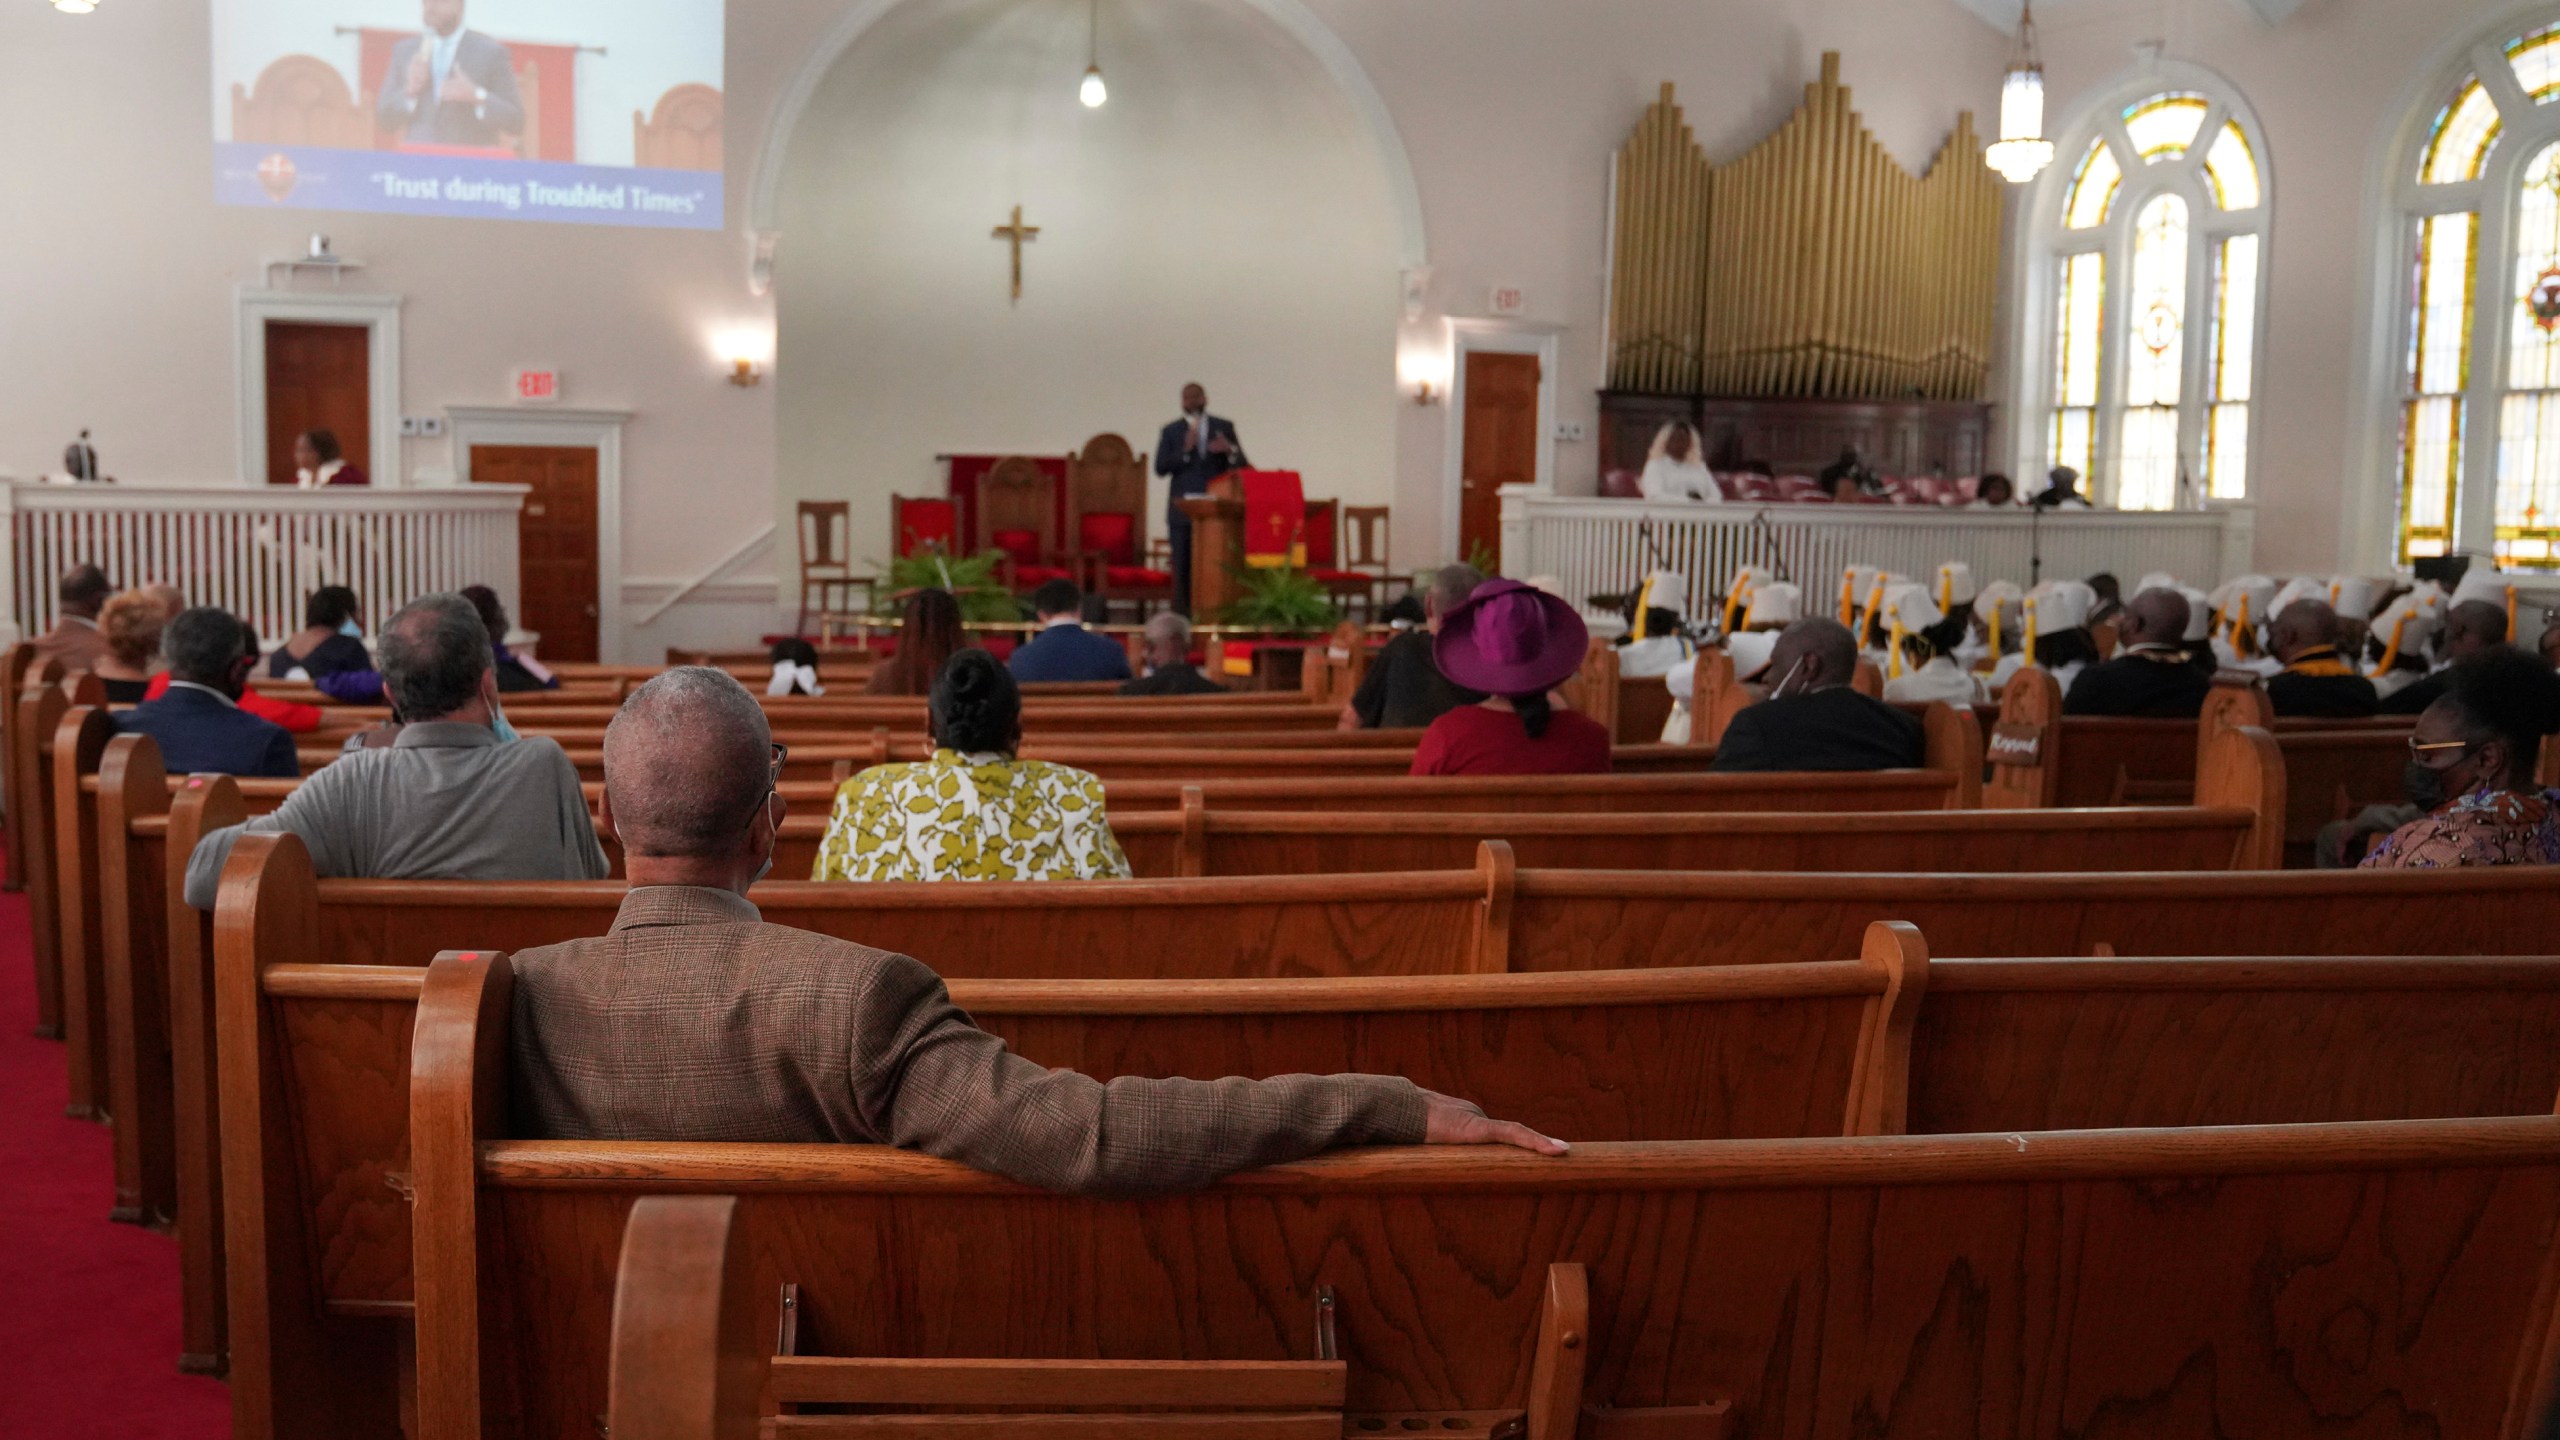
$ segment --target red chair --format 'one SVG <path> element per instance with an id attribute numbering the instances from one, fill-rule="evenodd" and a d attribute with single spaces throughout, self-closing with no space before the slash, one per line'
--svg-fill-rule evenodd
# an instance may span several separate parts
<path id="1" fill-rule="evenodd" d="M 1337 542 L 1340 508 L 1336 499 L 1308 500 L 1305 506 L 1306 521 L 1303 534 L 1306 553 L 1306 573 L 1340 605 L 1356 599 L 1364 608 L 1364 613 L 1375 613 L 1381 574 L 1341 567 Z"/>
<path id="2" fill-rule="evenodd" d="M 992 468 L 980 483 L 976 512 L 978 532 L 973 549 L 1000 551 L 999 582 L 1019 596 L 1053 579 L 1074 579 L 1074 571 L 1062 562 L 1056 532 L 1057 511 L 1053 480 L 1035 461 L 1022 457 L 1009 457 Z"/>
<path id="3" fill-rule="evenodd" d="M 958 532 L 958 510 L 955 502 L 947 498 L 906 497 L 893 494 L 890 498 L 892 509 L 891 531 L 896 558 L 909 558 L 936 548 L 948 556 L 963 553 Z"/>
<path id="4" fill-rule="evenodd" d="M 1146 563 L 1143 547 L 1147 493 L 1146 461 L 1135 454 L 1124 437 L 1108 433 L 1095 436 L 1070 463 L 1069 514 L 1073 554 L 1081 572 L 1083 588 L 1106 601 L 1129 601 L 1143 615 L 1149 603 L 1172 604 L 1172 572 Z"/>

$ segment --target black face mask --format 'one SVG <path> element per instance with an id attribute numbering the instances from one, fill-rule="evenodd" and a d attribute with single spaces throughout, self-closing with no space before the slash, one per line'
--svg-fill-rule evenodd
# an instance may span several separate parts
<path id="1" fill-rule="evenodd" d="M 2446 801 L 2446 787 L 2443 772 L 2428 767 L 2413 759 L 2404 765 L 2404 789 L 2410 802 L 2423 811 L 2432 813 Z"/>

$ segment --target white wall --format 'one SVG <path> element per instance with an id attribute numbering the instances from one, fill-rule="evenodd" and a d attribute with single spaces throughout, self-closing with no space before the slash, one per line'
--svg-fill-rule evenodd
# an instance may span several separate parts
<path id="1" fill-rule="evenodd" d="M 580 54 L 576 60 L 577 161 L 594 165 L 631 165 L 634 155 L 633 113 L 650 113 L 667 90 L 686 82 L 723 86 L 724 0 L 615 0 L 607 6 L 588 0 L 480 0 L 466 8 L 465 25 L 508 40 L 601 47 L 606 54 Z M 265 68 L 283 55 L 304 54 L 331 60 L 360 98 L 360 37 L 340 28 L 419 30 L 422 16 L 417 0 L 335 0 L 322 7 L 301 0 L 211 0 L 214 138 L 229 140 L 233 84 L 252 88 Z M 170 10 L 185 11 L 183 0 L 164 0 Z"/>
<path id="2" fill-rule="evenodd" d="M 720 383 L 722 336 L 770 348 L 778 303 L 746 289 L 744 202 L 767 115 L 852 0 L 740 0 L 730 8 L 726 66 L 732 203 L 727 232 L 640 231 L 220 209 L 210 203 L 208 8 L 181 0 L 111 0 L 92 16 L 63 16 L 31 0 L 0 5 L 0 133 L 17 137 L 0 209 L 0 472 L 49 469 L 70 434 L 94 425 L 109 468 L 134 480 L 233 484 L 232 291 L 323 227 L 368 267 L 351 284 L 404 296 L 405 410 L 499 399 L 510 366 L 551 361 L 564 368 L 569 404 L 627 407 L 624 574 L 632 585 L 677 583 L 762 530 L 803 480 L 778 481 L 777 400 L 823 393 L 839 360 L 784 353 L 769 384 L 749 391 Z M 1438 345 L 1443 315 L 1479 316 L 1496 284 L 1526 287 L 1531 318 L 1560 326 L 1563 420 L 1591 420 L 1602 375 L 1603 239 L 1607 160 L 1662 79 L 1676 84 L 1709 153 L 1727 160 L 1770 131 L 1796 104 L 1823 48 L 1844 51 L 1844 72 L 1870 127 L 1909 166 L 1934 153 L 1958 111 L 1989 117 L 2007 42 L 1950 0 L 1305 0 L 1375 82 L 1412 161 L 1435 269 L 1428 314 L 1382 346 Z M 2264 120 L 2279 190 L 2261 420 L 2265 558 L 2277 567 L 2323 566 L 2337 553 L 2337 476 L 2354 447 L 2389 444 L 2348 428 L 2367 165 L 2407 73 L 2449 31 L 2470 29 L 2491 0 L 2311 0 L 2282 29 L 2264 29 L 2225 0 L 2094 0 L 2049 14 L 2041 9 L 2057 105 L 2132 63 L 2131 44 L 2166 29 L 2171 50 L 2228 75 Z M 1102 324 L 1097 341 L 1147 359 L 1090 400 L 1044 419 L 1039 377 L 1010 371 L 1002 353 L 939 352 L 923 380 L 856 351 L 850 326 L 834 340 L 860 383 L 974 394 L 991 430 L 1021 423 L 1021 444 L 1161 421 L 1180 371 L 1208 361 L 1140 331 L 1134 342 Z M 1396 403 L 1387 362 L 1358 381 L 1316 376 L 1352 424 L 1390 430 L 1398 559 L 1435 564 L 1455 548 L 1439 530 L 1447 414 Z M 914 261 L 976 276 L 970 306 L 996 286 L 1002 249 L 985 237 L 1008 192 L 1053 185 L 1060 210 L 1023 193 L 1033 220 L 1080 204 L 1085 171 L 954 178 L 948 257 Z M 1108 52 L 1116 10 L 1161 12 L 1236 38 L 1202 63 L 1282 66 L 1292 77 L 1306 64 L 1275 45 L 1267 22 L 1239 18 L 1235 0 L 1113 0 L 1105 5 L 1106 63 L 1116 72 L 1109 124 L 1155 103 Z M 892 315 L 896 296 L 853 286 L 865 248 L 914 245 L 910 230 L 844 214 L 842 235 L 784 231 L 780 285 L 815 284 L 842 263 L 846 302 Z M 1060 284 L 1090 228 L 1080 218 L 1044 234 L 1030 260 L 1025 311 L 953 317 L 967 337 L 1066 322 L 1052 307 L 1086 303 Z M 883 180 L 896 172 L 878 135 L 844 132 L 870 115 L 898 134 L 906 118 L 831 86 L 825 140 L 795 146 L 791 165 Z M 1271 442 L 1297 430 L 1292 397 L 1204 377 L 1268 459 Z M 937 435 L 843 480 L 850 495 L 928 479 L 931 451 L 1008 436 Z M 1081 58 L 1025 75 L 1022 105 L 973 133 L 1027 143 L 1034 107 L 1070 93 Z M 752 611 L 756 581 L 790 572 L 789 550 L 749 563 L 716 594 Z M 1374 174 L 1358 145 L 1329 150 L 1319 127 L 1271 143 L 1305 165 L 1326 153 Z M 1272 111 L 1333 125 L 1331 98 L 1257 88 Z M 1596 464 L 1589 444 L 1560 447 L 1559 476 L 1567 490 L 1588 490 Z M 929 48 L 940 0 L 885 26 Z M 446 464 L 443 446 L 412 441 L 410 471 Z"/>
<path id="3" fill-rule="evenodd" d="M 1147 452 L 1186 380 L 1201 380 L 1259 465 L 1301 470 L 1311 494 L 1384 501 L 1395 466 L 1394 335 L 1401 304 L 1386 184 L 1347 104 L 1305 52 L 1233 0 L 1104 6 L 1102 60 L 1113 98 L 1090 112 L 1075 97 L 1088 49 L 1085 11 L 1050 0 L 918 0 L 893 12 L 836 66 L 795 132 L 780 216 L 779 500 L 852 498 L 856 556 L 887 556 L 889 494 L 940 494 L 939 453 L 1067 453 L 1110 430 Z M 989 233 L 1018 204 L 1039 235 L 1024 246 L 1024 294 L 1009 297 L 1009 248 Z M 1161 534 L 1164 481 L 1151 482 L 1153 530 Z"/>

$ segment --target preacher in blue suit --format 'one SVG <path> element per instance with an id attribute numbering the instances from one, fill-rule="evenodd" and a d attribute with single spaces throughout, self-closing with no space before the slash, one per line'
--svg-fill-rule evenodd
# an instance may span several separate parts
<path id="1" fill-rule="evenodd" d="M 1168 525 L 1172 562 L 1174 607 L 1185 615 L 1191 611 L 1192 523 L 1180 506 L 1181 499 L 1203 495 L 1212 480 L 1247 463 L 1235 427 L 1229 420 L 1209 415 L 1204 387 L 1195 381 L 1182 388 L 1183 417 L 1167 424 L 1160 434 L 1155 466 L 1156 474 L 1170 478 Z"/>
<path id="2" fill-rule="evenodd" d="M 522 133 L 526 120 L 509 50 L 502 41 L 463 27 L 464 0 L 423 0 L 423 34 L 398 43 L 382 80 L 376 118 L 381 129 L 400 133 L 410 143 L 478 147 L 498 146 L 504 133 Z"/>
<path id="3" fill-rule="evenodd" d="M 298 778 L 299 770 L 293 738 L 283 727 L 239 710 L 237 703 L 253 661 L 246 628 L 226 610 L 198 606 L 182 612 L 165 628 L 161 643 L 172 668 L 167 693 L 120 715 L 117 726 L 122 733 L 151 735 L 159 746 L 164 766 L 170 774 L 216 773 L 251 777 Z"/>

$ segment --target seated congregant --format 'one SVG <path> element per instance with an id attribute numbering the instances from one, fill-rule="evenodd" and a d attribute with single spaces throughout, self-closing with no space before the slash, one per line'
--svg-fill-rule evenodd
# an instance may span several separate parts
<path id="1" fill-rule="evenodd" d="M 957 599 L 950 591 L 937 587 L 924 587 L 905 597 L 894 652 L 875 668 L 864 690 L 864 694 L 919 697 L 929 695 L 949 658 L 969 643 L 963 625 L 963 615 Z"/>
<path id="2" fill-rule="evenodd" d="M 2066 699 L 2081 672 L 2101 658 L 2087 621 L 2096 603 L 2096 593 L 2087 583 L 2077 581 L 2046 581 L 2027 591 L 2018 606 L 2023 636 L 2018 652 L 2004 656 L 1991 672 L 1988 688 L 1997 695 L 2018 670 L 2030 664 L 2050 674 Z"/>
<path id="3" fill-rule="evenodd" d="M 162 632 L 171 615 L 160 596 L 140 588 L 113 595 L 101 610 L 98 624 L 104 639 L 104 649 L 92 671 L 102 681 L 106 700 L 111 704 L 136 704 L 145 700 L 159 655 Z"/>
<path id="4" fill-rule="evenodd" d="M 2377 713 L 2379 702 L 2372 682 L 2355 671 L 2338 653 L 2338 618 L 2326 600 L 2302 597 L 2281 609 L 2269 634 L 2269 647 L 2283 668 L 2266 681 L 2266 691 L 2275 715 L 2357 719 Z"/>
<path id="5" fill-rule="evenodd" d="M 2385 694 L 2385 676 L 2375 676 L 2380 713 L 2414 715 L 2422 713 L 2447 691 L 2450 667 L 2506 642 L 2508 622 L 2504 607 L 2482 600 L 2462 600 L 2445 611 L 2441 631 L 2436 636 L 2436 651 L 2441 663 L 2433 670 L 2413 676 L 2394 676 Z M 2422 642 L 2408 639 L 2402 649 L 2417 649 Z"/>
<path id="6" fill-rule="evenodd" d="M 762 921 L 747 892 L 770 866 L 783 813 L 768 726 L 754 698 L 722 672 L 692 667 L 672 670 L 634 691 L 605 736 L 606 818 L 623 845 L 631 888 L 606 936 L 516 952 L 511 1035 L 513 1118 L 521 1134 L 546 1138 L 885 1144 L 928 1152 L 1052 1190 L 1119 1195 L 1196 1187 L 1228 1173 L 1358 1144 L 1499 1143 L 1560 1155 L 1564 1145 L 1393 1077 L 1292 1075 L 1268 1080 L 1095 1079 L 1025 1061 L 952 1005 L 938 976 L 914 959 Z M 982 651 L 955 658 L 989 684 L 1004 675 Z"/>
<path id="7" fill-rule="evenodd" d="M 369 478 L 363 470 L 345 460 L 341 443 L 331 430 L 322 427 L 297 435 L 294 442 L 294 460 L 298 487 L 303 489 L 369 485 Z"/>
<path id="8" fill-rule="evenodd" d="M 281 726 L 244 711 L 241 704 L 245 681 L 253 662 L 239 621 L 225 610 L 201 606 L 181 612 L 163 631 L 162 647 L 169 664 L 161 694 L 116 717 L 119 732 L 153 736 L 165 767 L 170 774 L 209 773 L 291 779 L 300 774 L 293 736 Z"/>
<path id="9" fill-rule="evenodd" d="M 1611 770 L 1612 736 L 1599 722 L 1561 707 L 1550 693 L 1579 671 L 1590 647 L 1587 627 L 1570 603 L 1557 596 L 1511 579 L 1488 580 L 1464 603 L 1447 612 L 1434 639 L 1434 661 L 1451 682 L 1487 696 L 1475 704 L 1452 709 L 1431 722 L 1418 747 L 1410 772 L 1415 775 L 1603 774 Z"/>
<path id="10" fill-rule="evenodd" d="M 1828 618 L 1799 621 L 1780 635 L 1766 671 L 1774 680 L 1768 699 L 1739 710 L 1726 730 L 1711 768 L 1718 771 L 1857 771 L 1916 767 L 1924 763 L 1925 743 L 1921 720 L 1852 688 L 1858 652 L 1851 630 Z"/>
<path id="11" fill-rule="evenodd" d="M 1687 635 L 1685 623 L 1686 578 L 1673 572 L 1653 571 L 1628 602 L 1630 629 L 1615 642 L 1621 679 L 1648 679 L 1666 677 L 1673 668 L 1694 657 L 1695 647 Z"/>
<path id="12" fill-rule="evenodd" d="M 602 879 L 609 872 L 574 765 L 556 742 L 546 737 L 518 737 L 507 723 L 497 693 L 489 637 L 470 601 L 451 593 L 425 595 L 396 614 L 380 633 L 384 682 L 403 727 L 382 747 L 356 749 L 305 779 L 274 813 L 205 835 L 189 859 L 184 896 L 196 908 L 211 909 L 225 862 L 242 832 L 290 831 L 302 838 L 321 877 L 493 880 Z"/>
<path id="13" fill-rule="evenodd" d="M 518 656 L 504 642 L 512 627 L 502 601 L 492 587 L 474 584 L 459 592 L 472 603 L 492 641 L 493 667 L 501 693 L 519 693 L 557 689 L 560 683 L 558 677 L 531 655 Z"/>
<path id="14" fill-rule="evenodd" d="M 360 605 L 353 591 L 341 585 L 327 585 L 314 590 L 306 602 L 305 628 L 290 636 L 269 659 L 268 670 L 273 679 L 306 680 L 331 698 L 348 704 L 379 704 L 383 696 L 382 677 L 364 643 Z"/>
<path id="15" fill-rule="evenodd" d="M 2191 618 L 2188 600 L 2176 589 L 2155 586 L 2140 591 L 2118 612 L 2117 625 L 2121 648 L 2118 656 L 2089 665 L 2080 673 L 2064 698 L 2065 714 L 2190 719 L 2199 717 L 2211 686 L 2209 674 L 2192 665 L 2187 637 Z"/>
<path id="16" fill-rule="evenodd" d="M 843 782 L 811 878 L 824 881 L 1046 880 L 1128 878 L 1131 868 L 1108 823 L 1102 785 L 1095 776 L 1066 765 L 1018 759 L 1022 733 L 1020 690 L 1010 672 L 987 651 L 973 647 L 960 650 L 947 661 L 928 701 L 928 729 L 936 751 L 928 761 L 874 766 Z"/>
<path id="17" fill-rule="evenodd" d="M 244 683 L 235 698 L 238 708 L 243 712 L 274 724 L 293 734 L 309 733 L 319 729 L 323 716 L 319 707 L 264 696 Z M 238 623 L 239 640 L 249 673 L 253 673 L 262 657 L 258 636 L 246 623 Z M 145 701 L 157 700 L 169 690 L 173 675 L 167 670 L 153 677 L 146 691 Z"/>
<path id="18" fill-rule="evenodd" d="M 1193 634 L 1190 622 L 1178 612 L 1167 610 L 1158 613 L 1147 621 L 1144 635 L 1146 674 L 1123 684 L 1119 693 L 1125 696 L 1168 696 L 1225 694 L 1225 688 L 1198 670 L 1189 660 Z"/>
<path id="19" fill-rule="evenodd" d="M 2454 666 L 2445 694 L 2421 715 L 2412 733 L 2407 777 L 2410 800 L 2424 814 L 2380 840 L 2362 862 L 2364 868 L 2427 868 L 2560 863 L 2560 791 L 2542 789 L 2535 778 L 2543 740 L 2560 729 L 2560 675 L 2537 657 L 2502 644 Z"/>
<path id="20" fill-rule="evenodd" d="M 1684 422 L 1673 422 L 1658 429 L 1639 480 L 1639 493 L 1647 500 L 1680 500 L 1710 504 L 1722 504 L 1724 495 L 1702 455 L 1696 431 Z"/>
<path id="21" fill-rule="evenodd" d="M 2082 477 L 2079 471 L 2071 466 L 2054 466 L 2049 472 L 2047 488 L 2028 501 L 2031 506 L 2042 509 L 2090 509 L 2089 501 L 2079 493 L 2078 487 Z"/>
<path id="22" fill-rule="evenodd" d="M 2015 486 L 2006 474 L 1992 473 L 1982 476 L 1976 485 L 1974 496 L 1966 508 L 1977 509 L 2006 509 L 2016 505 Z"/>
<path id="23" fill-rule="evenodd" d="M 85 563 L 72 567 L 61 576 L 57 588 L 57 620 L 52 629 L 30 642 L 39 657 L 58 660 L 66 672 L 77 670 L 94 672 L 107 647 L 97 619 L 109 598 L 116 592 L 101 568 Z"/>
<path id="24" fill-rule="evenodd" d="M 819 674 L 820 657 L 816 646 L 806 639 L 795 634 L 777 638 L 768 650 L 769 673 L 765 693 L 768 698 L 822 697 L 825 693 Z"/>
<path id="25" fill-rule="evenodd" d="M 1464 603 L 1485 579 L 1474 567 L 1456 563 L 1434 573 L 1424 595 L 1426 619 L 1422 629 L 1399 633 L 1371 658 L 1361 682 L 1340 716 L 1339 729 L 1422 728 L 1453 709 L 1482 701 L 1486 696 L 1456 684 L 1442 674 L 1434 657 L 1433 643 L 1446 615 Z"/>
<path id="26" fill-rule="evenodd" d="M 1015 651 L 1009 664 L 1014 678 L 1022 683 L 1124 681 L 1131 678 L 1127 655 L 1119 643 L 1085 628 L 1082 612 L 1084 595 L 1073 582 L 1059 578 L 1042 584 L 1033 592 L 1032 605 L 1041 627 L 1039 634 Z"/>
<path id="27" fill-rule="evenodd" d="M 1923 704 L 1937 701 L 1970 707 L 1979 696 L 1975 680 L 1957 662 L 1953 654 L 1965 631 L 1969 615 L 1944 613 L 1925 586 L 1907 582 L 1889 589 L 1881 608 L 1887 632 L 1889 674 L 1883 688 L 1883 699 L 1890 704 Z"/>

